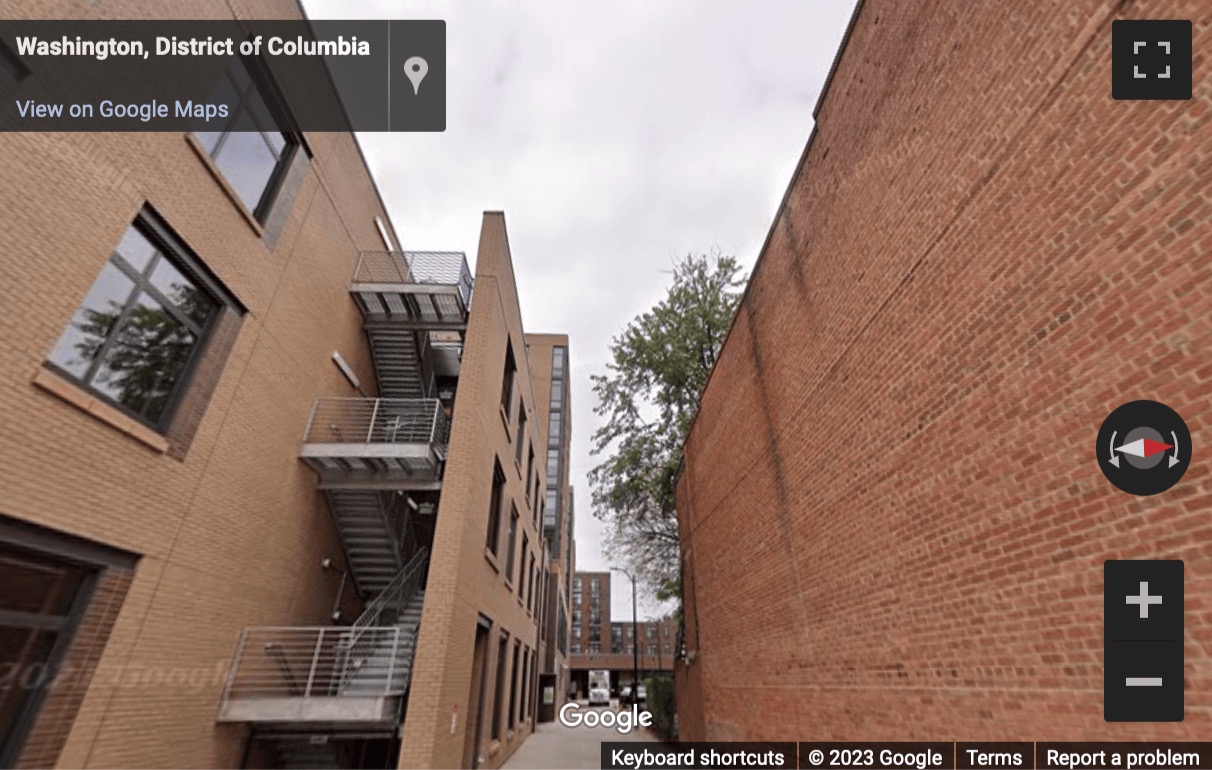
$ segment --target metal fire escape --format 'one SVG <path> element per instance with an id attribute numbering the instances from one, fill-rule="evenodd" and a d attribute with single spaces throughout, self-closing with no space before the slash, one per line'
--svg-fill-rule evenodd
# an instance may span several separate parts
<path id="1" fill-rule="evenodd" d="M 349 575 L 366 608 L 350 627 L 248 627 L 240 636 L 221 701 L 217 721 L 247 723 L 260 729 L 290 733 L 396 733 L 403 713 L 423 604 L 433 517 L 444 471 L 453 398 L 444 398 L 440 383 L 456 380 L 471 296 L 472 279 L 464 254 L 456 252 L 363 252 L 349 290 L 361 310 L 378 382 L 379 398 L 318 398 L 312 408 L 299 457 L 316 471 L 344 549 Z M 292 764 L 288 751 L 279 751 L 283 763 Z"/>

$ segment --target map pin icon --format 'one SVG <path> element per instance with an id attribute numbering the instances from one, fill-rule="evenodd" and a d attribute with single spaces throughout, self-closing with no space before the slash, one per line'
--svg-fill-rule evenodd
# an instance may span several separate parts
<path id="1" fill-rule="evenodd" d="M 419 56 L 415 56 L 406 60 L 404 64 L 404 70 L 407 77 L 414 87 L 414 94 L 418 93 L 420 84 L 427 73 L 428 67 L 426 60 Z"/>

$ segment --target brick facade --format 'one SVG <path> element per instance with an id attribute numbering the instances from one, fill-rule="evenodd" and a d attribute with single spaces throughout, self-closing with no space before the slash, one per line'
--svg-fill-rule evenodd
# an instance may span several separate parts
<path id="1" fill-rule="evenodd" d="M 1212 490 L 1204 448 L 1211 444 L 1212 204 L 1209 197 L 1212 82 L 1199 76 L 1190 102 L 1116 102 L 1111 99 L 1111 22 L 1118 18 L 1194 18 L 1196 53 L 1212 48 L 1212 13 L 1206 3 L 1025 2 L 1014 5 L 865 0 L 818 109 L 817 125 L 769 235 L 688 437 L 677 497 L 686 577 L 688 670 L 679 677 L 679 723 L 685 740 L 984 740 L 1203 739 L 1212 732 L 1212 526 L 1208 519 Z M 1113 724 L 1103 722 L 1102 564 L 1104 559 L 1184 559 L 1186 566 L 1186 719 L 1183 723 Z M 1196 460 L 1179 486 L 1154 498 L 1132 498 L 1108 485 L 1095 461 L 1095 432 L 1112 408 L 1141 397 L 1174 406 L 1191 428 Z"/>
<path id="2" fill-rule="evenodd" d="M 519 643 L 524 654 L 538 659 L 538 618 L 526 587 L 531 556 L 541 566 L 541 534 L 535 529 L 533 477 L 527 478 L 527 448 L 516 461 L 520 411 L 528 413 L 524 441 L 538 448 L 545 445 L 534 418 L 537 399 L 549 397 L 535 389 L 529 368 L 504 215 L 497 211 L 484 213 L 475 270 L 475 297 L 469 319 L 429 576 L 400 759 L 400 768 L 457 767 L 467 765 L 469 746 L 484 767 L 498 767 L 533 730 L 533 684 L 521 686 L 522 718 L 511 731 L 505 724 L 507 711 L 502 711 L 496 738 L 492 726 L 498 667 L 505 666 L 504 687 L 512 691 L 513 645 Z M 499 462 L 505 477 L 505 502 L 498 526 L 508 528 L 511 503 L 518 512 L 514 574 L 508 574 L 508 538 L 502 533 L 495 556 L 486 546 L 494 462 Z M 481 617 L 491 624 L 484 717 L 478 742 L 467 734 L 477 723 L 478 698 L 471 692 L 476 627 Z M 513 350 L 517 371 L 509 408 L 502 407 L 502 388 L 507 348 Z M 507 657 L 503 662 L 498 655 L 500 637 L 506 640 Z"/>
<path id="3" fill-rule="evenodd" d="M 315 397 L 357 395 L 330 358 L 337 350 L 370 390 L 375 380 L 359 312 L 348 291 L 359 251 L 384 248 L 374 219 L 391 223 L 352 135 L 328 133 L 305 136 L 313 157 L 263 227 L 242 210 L 189 137 L 177 133 L 0 135 L 0 237 L 3 280 L 0 289 L 0 408 L 6 420 L 0 446 L 5 481 L 0 486 L 0 514 L 139 555 L 133 574 L 103 578 L 64 662 L 69 671 L 44 699 L 21 753 L 22 766 L 105 767 L 235 767 L 246 746 L 246 729 L 214 721 L 228 665 L 242 628 L 255 625 L 327 625 L 340 582 L 319 566 L 326 557 L 342 565 L 342 549 L 314 474 L 299 461 L 300 442 Z M 145 205 L 155 210 L 247 312 L 217 321 L 168 434 L 154 432 L 45 368 L 44 362 L 128 226 Z M 299 5 L 289 1 L 246 3 L 205 0 L 156 4 L 153 12 L 164 18 L 299 17 Z M 42 0 L 11 8 L 20 18 L 109 17 L 113 8 Z"/>

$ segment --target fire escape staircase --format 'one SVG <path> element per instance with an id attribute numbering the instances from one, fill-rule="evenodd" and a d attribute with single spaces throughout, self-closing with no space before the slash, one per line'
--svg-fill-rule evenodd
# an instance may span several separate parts
<path id="1" fill-rule="evenodd" d="M 221 700 L 217 721 L 255 724 L 260 729 L 295 731 L 393 731 L 398 728 L 409 684 L 424 595 L 422 587 L 428 566 L 428 551 L 418 546 L 416 517 L 400 501 L 401 492 L 440 490 L 451 421 L 441 401 L 434 397 L 434 360 L 461 348 L 471 294 L 471 276 L 463 254 L 450 252 L 366 252 L 361 255 L 350 290 L 362 313 L 379 384 L 379 398 L 318 398 L 312 408 L 299 457 L 315 470 L 335 521 L 356 591 L 369 603 L 352 627 L 247 627 L 240 636 Z"/>

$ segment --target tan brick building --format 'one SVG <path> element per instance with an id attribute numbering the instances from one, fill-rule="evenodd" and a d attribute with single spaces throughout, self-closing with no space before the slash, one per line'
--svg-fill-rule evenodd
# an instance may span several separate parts
<path id="1" fill-rule="evenodd" d="M 865 0 L 861 5 L 817 110 L 815 128 L 772 226 L 689 435 L 678 490 L 688 662 L 678 673 L 680 737 L 690 740 L 1069 740 L 1204 739 L 1212 733 L 1212 524 L 1208 446 L 1212 444 L 1212 290 L 1212 83 L 1198 64 L 1192 101 L 1118 102 L 1111 99 L 1111 22 L 1121 18 L 1193 19 L 1195 52 L 1212 48 L 1212 9 L 1206 2 L 1017 4 Z M 1103 561 L 1111 558 L 1185 560 L 1185 722 L 1103 722 Z M 1098 427 L 1115 406 L 1143 397 L 1170 404 L 1191 427 L 1195 460 L 1178 486 L 1155 497 L 1130 497 L 1105 481 L 1094 453 Z"/>
<path id="2" fill-rule="evenodd" d="M 538 402 L 538 427 L 541 436 L 545 436 L 545 450 L 537 461 L 544 463 L 546 486 L 542 517 L 542 531 L 548 554 L 540 631 L 540 721 L 552 721 L 565 700 L 569 683 L 570 584 L 575 556 L 573 490 L 570 484 L 571 412 L 569 341 L 567 335 L 527 334 L 526 341 Z M 550 394 L 544 401 L 542 393 Z"/>
<path id="3" fill-rule="evenodd" d="M 0 415 L 0 671 L 0 767 L 85 767 L 498 766 L 534 728 L 543 596 L 550 590 L 543 529 L 545 421 L 550 401 L 550 349 L 541 391 L 531 373 L 503 214 L 484 214 L 474 279 L 461 252 L 405 252 L 352 135 L 275 131 L 262 134 L 0 134 L 0 308 Z M 188 3 L 188 16 L 298 17 L 294 2 L 243 3 Z M 109 11 L 49 0 L 20 6 L 20 16 L 51 18 Z M 250 103 L 274 84 L 256 77 L 243 96 Z M 173 19 L 187 6 L 165 3 L 157 11 Z"/>

